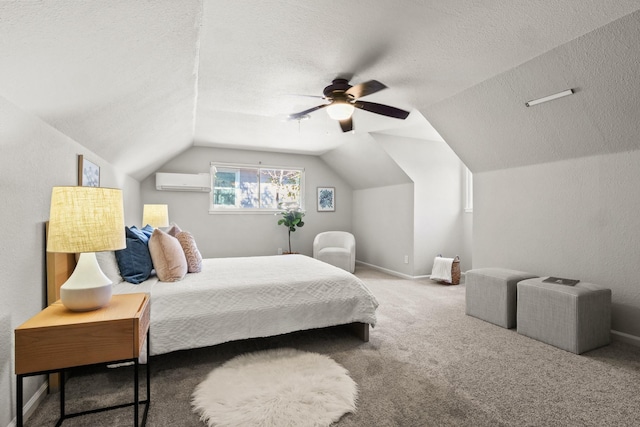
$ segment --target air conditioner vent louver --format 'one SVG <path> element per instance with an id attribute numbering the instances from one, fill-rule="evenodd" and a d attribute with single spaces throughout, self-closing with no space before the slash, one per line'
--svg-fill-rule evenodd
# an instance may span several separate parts
<path id="1" fill-rule="evenodd" d="M 156 189 L 162 191 L 181 191 L 204 192 L 211 192 L 211 183 L 210 174 L 206 173 L 192 174 L 166 173 L 156 173 Z"/>

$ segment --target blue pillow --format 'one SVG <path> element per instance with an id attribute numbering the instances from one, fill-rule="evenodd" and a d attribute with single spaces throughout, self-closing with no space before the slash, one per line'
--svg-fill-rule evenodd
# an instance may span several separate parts
<path id="1" fill-rule="evenodd" d="M 146 280 L 150 276 L 153 266 L 147 244 L 140 239 L 127 237 L 126 240 L 126 249 L 115 251 L 116 258 L 122 278 L 126 281 L 134 284 L 138 284 Z"/>
<path id="2" fill-rule="evenodd" d="M 153 227 L 147 224 L 147 225 L 140 230 L 143 232 L 149 239 L 153 233 L 154 229 Z"/>
<path id="3" fill-rule="evenodd" d="M 127 238 L 136 238 L 140 240 L 147 245 L 150 237 L 150 234 L 145 233 L 144 231 L 139 229 L 135 226 L 131 226 L 133 227 L 125 227 L 125 233 Z"/>

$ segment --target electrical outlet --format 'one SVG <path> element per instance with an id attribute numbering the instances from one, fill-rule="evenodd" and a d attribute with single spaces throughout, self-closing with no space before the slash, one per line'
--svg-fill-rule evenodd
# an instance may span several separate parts
<path id="1" fill-rule="evenodd" d="M 407 264 L 409 263 L 409 257 L 410 256 L 406 255 L 404 257 L 404 263 Z"/>
<path id="2" fill-rule="evenodd" d="M 283 252 L 282 248 L 278 248 L 277 253 L 278 255 L 282 255 L 283 253 Z"/>

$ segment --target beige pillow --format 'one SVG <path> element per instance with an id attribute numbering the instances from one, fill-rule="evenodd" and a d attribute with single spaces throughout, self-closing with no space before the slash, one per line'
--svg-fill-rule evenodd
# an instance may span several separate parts
<path id="1" fill-rule="evenodd" d="M 148 244 L 151 257 L 157 276 L 161 282 L 171 282 L 178 281 L 184 278 L 188 270 L 187 263 L 183 249 L 178 240 L 159 229 L 155 229 L 152 234 Z"/>
<path id="2" fill-rule="evenodd" d="M 181 245 L 185 255 L 187 261 L 188 269 L 188 273 L 199 273 L 202 269 L 202 257 L 197 247 L 195 240 L 192 235 L 192 234 L 186 231 L 181 231 L 176 234 L 176 237 Z"/>

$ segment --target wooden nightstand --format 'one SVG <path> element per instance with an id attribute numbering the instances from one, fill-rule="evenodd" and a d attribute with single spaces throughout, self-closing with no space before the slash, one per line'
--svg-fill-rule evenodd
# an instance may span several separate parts
<path id="1" fill-rule="evenodd" d="M 64 419 L 90 413 L 130 406 L 134 406 L 134 425 L 138 427 L 139 404 L 146 404 L 141 425 L 145 425 L 150 401 L 150 390 L 149 343 L 148 336 L 150 313 L 149 297 L 145 293 L 114 295 L 108 305 L 100 309 L 87 312 L 74 312 L 69 310 L 58 301 L 43 310 L 20 326 L 15 330 L 15 372 L 17 376 L 17 427 L 23 426 L 22 404 L 23 396 L 23 377 L 56 372 L 64 373 L 64 369 L 81 366 L 111 362 L 133 361 L 135 366 L 134 373 L 134 402 L 115 406 L 90 410 L 72 414 L 65 414 L 64 405 L 64 377 L 61 382 L 60 395 L 60 418 L 57 425 L 61 425 Z M 147 340 L 147 398 L 143 401 L 139 401 L 138 359 L 146 336 Z"/>

